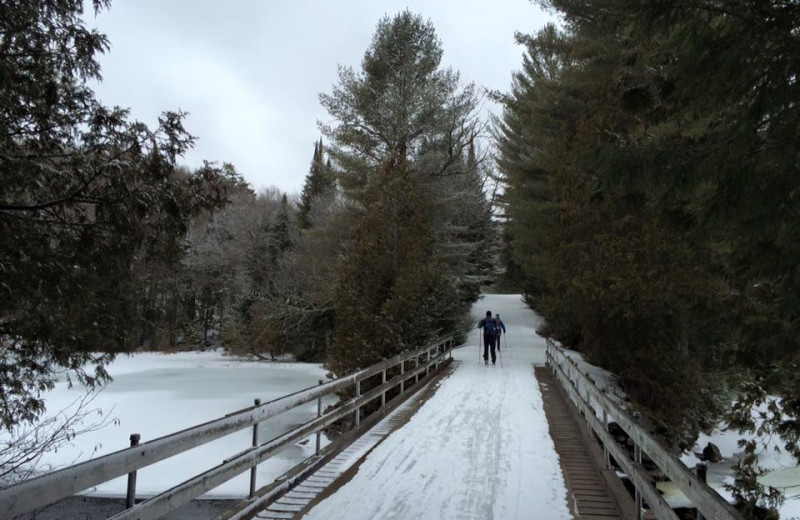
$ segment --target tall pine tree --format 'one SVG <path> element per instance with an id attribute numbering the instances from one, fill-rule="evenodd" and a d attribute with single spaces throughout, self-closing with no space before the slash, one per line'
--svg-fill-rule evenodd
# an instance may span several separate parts
<path id="1" fill-rule="evenodd" d="M 325 158 L 323 143 L 321 137 L 319 142 L 315 144 L 314 153 L 308 175 L 306 177 L 301 197 L 298 215 L 299 223 L 301 229 L 306 229 L 310 228 L 312 224 L 311 219 L 312 209 L 318 204 L 321 199 L 329 198 L 334 195 L 336 188 L 336 181 L 332 171 L 330 161 Z"/>
<path id="2" fill-rule="evenodd" d="M 137 347 L 142 329 L 165 309 L 152 307 L 154 291 L 164 295 L 168 289 L 154 282 L 155 274 L 174 271 L 180 258 L 181 242 L 192 218 L 202 211 L 223 205 L 235 171 L 208 164 L 191 175 L 176 170 L 175 161 L 192 145 L 193 137 L 184 129 L 182 113 L 165 113 L 154 130 L 130 119 L 127 110 L 102 106 L 88 84 L 101 78 L 97 56 L 110 48 L 106 36 L 85 27 L 82 1 L 27 0 L 3 4 L 0 19 L 0 217 L 0 338 L 0 426 L 9 427 L 20 421 L 33 420 L 44 408 L 38 392 L 52 387 L 56 375 L 66 369 L 74 370 L 81 381 L 91 385 L 108 377 L 102 366 L 114 353 Z M 97 10 L 108 7 L 108 1 L 95 0 L 90 4 Z"/>
<path id="3" fill-rule="evenodd" d="M 333 371 L 343 374 L 382 357 L 419 346 L 437 335 L 457 331 L 465 307 L 459 301 L 456 273 L 448 272 L 442 259 L 443 222 L 435 218 L 436 194 L 443 191 L 430 189 L 439 180 L 466 174 L 463 158 L 478 125 L 474 114 L 477 102 L 473 86 L 459 87 L 458 73 L 440 67 L 442 49 L 432 24 L 407 11 L 380 21 L 359 73 L 343 66 L 332 93 L 320 96 L 323 105 L 339 124 L 322 129 L 331 141 L 330 153 L 346 196 L 357 205 L 352 209 L 357 216 L 355 240 L 342 263 L 336 294 L 336 340 L 328 355 Z"/>

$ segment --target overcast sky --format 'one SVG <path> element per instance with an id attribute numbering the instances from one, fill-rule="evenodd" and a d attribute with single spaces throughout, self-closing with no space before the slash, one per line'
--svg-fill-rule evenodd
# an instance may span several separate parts
<path id="1" fill-rule="evenodd" d="M 95 88 L 103 104 L 129 107 L 134 117 L 153 126 L 161 111 L 180 109 L 189 112 L 186 128 L 198 138 L 195 148 L 184 159 L 184 163 L 195 168 L 205 160 L 231 162 L 255 188 L 275 186 L 291 192 L 300 190 L 313 154 L 313 144 L 319 137 L 317 120 L 328 121 L 327 113 L 319 106 L 318 93 L 330 91 L 337 78 L 337 63 L 358 68 L 379 19 L 407 8 L 432 21 L 444 46 L 444 63 L 460 71 L 463 79 L 491 89 L 507 91 L 513 71 L 521 68 L 522 48 L 514 43 L 514 31 L 531 33 L 553 19 L 527 0 L 226 0 L 113 0 L 111 10 L 87 16 L 88 23 L 110 37 L 111 51 L 100 58 L 104 80 Z"/>

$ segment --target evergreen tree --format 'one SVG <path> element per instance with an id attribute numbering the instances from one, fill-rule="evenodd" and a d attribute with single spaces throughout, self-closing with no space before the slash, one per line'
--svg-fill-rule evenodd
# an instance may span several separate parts
<path id="1" fill-rule="evenodd" d="M 798 156 L 796 28 L 800 25 L 800 10 L 791 2 L 662 2 L 553 0 L 542 4 L 558 9 L 565 18 L 565 32 L 550 27 L 536 35 L 519 37 L 528 52 L 511 92 L 505 99 L 504 121 L 499 125 L 500 165 L 509 182 L 510 231 L 514 239 L 514 259 L 522 266 L 532 303 L 547 317 L 547 333 L 586 352 L 589 358 L 617 372 L 636 405 L 656 419 L 666 437 L 685 447 L 699 430 L 713 426 L 724 409 L 730 426 L 753 430 L 752 405 L 766 402 L 766 393 L 779 394 L 759 428 L 783 437 L 789 450 L 798 452 L 798 337 L 800 294 L 796 267 L 800 206 L 796 202 Z M 746 457 L 737 480 L 740 508 L 752 512 L 762 498 L 774 505 L 774 496 L 757 492 L 753 456 Z M 727 387 L 739 396 L 731 410 Z"/>
<path id="2" fill-rule="evenodd" d="M 282 254 L 292 246 L 292 229 L 291 214 L 287 195 L 283 194 L 281 198 L 281 205 L 275 223 L 272 228 L 270 236 L 270 244 L 268 250 L 271 265 L 276 264 Z"/>
<path id="3" fill-rule="evenodd" d="M 648 45 L 616 36 L 611 19 L 602 19 L 563 35 L 550 26 L 535 36 L 520 39 L 529 48 L 522 72 L 516 76 L 512 94 L 507 98 L 505 119 L 500 129 L 501 165 L 508 177 L 509 211 L 517 258 L 527 275 L 526 293 L 547 319 L 546 333 L 586 353 L 589 359 L 616 372 L 639 408 L 650 415 L 674 445 L 688 443 L 720 415 L 727 378 L 718 356 L 725 352 L 728 324 L 718 318 L 716 309 L 729 290 L 708 245 L 696 242 L 672 216 L 651 203 L 659 188 L 642 178 L 642 155 L 628 147 L 624 137 L 637 134 L 650 107 L 632 106 L 631 94 L 615 78 L 625 78 L 632 56 L 649 54 Z M 717 393 L 718 399 L 700 398 Z"/>
<path id="4" fill-rule="evenodd" d="M 489 180 L 486 161 L 479 160 L 473 138 L 471 139 L 464 159 L 463 174 L 431 182 L 428 188 L 435 201 L 434 213 L 438 220 L 437 226 L 438 240 L 441 244 L 441 256 L 458 289 L 463 309 L 467 310 L 480 294 L 481 286 L 495 284 L 498 280 L 498 257 L 500 245 L 499 229 L 492 219 L 492 209 L 485 186 Z"/>
<path id="5" fill-rule="evenodd" d="M 321 95 L 322 103 L 339 125 L 322 129 L 331 141 L 330 153 L 346 196 L 358 204 L 355 240 L 341 264 L 336 294 L 336 340 L 329 353 L 329 362 L 336 373 L 345 373 L 382 357 L 423 344 L 436 334 L 453 332 L 458 328 L 464 309 L 459 300 L 456 283 L 458 272 L 448 272 L 441 259 L 444 221 L 435 219 L 437 180 L 465 174 L 463 155 L 478 126 L 474 113 L 477 102 L 472 84 L 460 90 L 457 73 L 440 67 L 442 49 L 432 25 L 407 11 L 380 21 L 371 44 L 364 56 L 361 73 L 342 66 L 338 83 L 330 95 Z"/>
<path id="6" fill-rule="evenodd" d="M 221 206 L 234 173 L 209 164 L 190 176 L 176 171 L 175 161 L 194 141 L 183 127 L 181 113 L 164 113 L 155 131 L 129 119 L 127 110 L 102 106 L 86 83 L 101 78 L 96 56 L 109 48 L 107 37 L 84 27 L 83 2 L 56 0 L 5 2 L 0 19 L 0 204 L 0 297 L 4 303 L 0 319 L 0 424 L 8 427 L 20 421 L 33 420 L 45 407 L 38 392 L 52 387 L 55 374 L 64 369 L 74 370 L 79 380 L 90 385 L 107 378 L 103 365 L 114 353 L 137 345 L 136 328 L 146 316 L 146 296 L 136 275 L 146 263 L 148 273 L 156 273 L 156 266 L 175 265 L 180 256 L 180 243 L 192 218 L 202 210 Z M 108 1 L 94 0 L 95 11 L 108 6 Z"/>
<path id="7" fill-rule="evenodd" d="M 315 145 L 314 153 L 309 173 L 306 177 L 301 197 L 298 215 L 299 223 L 301 229 L 308 229 L 312 225 L 310 217 L 313 207 L 321 199 L 329 198 L 335 193 L 336 183 L 331 167 L 330 160 L 325 161 L 324 149 L 322 139 Z"/>

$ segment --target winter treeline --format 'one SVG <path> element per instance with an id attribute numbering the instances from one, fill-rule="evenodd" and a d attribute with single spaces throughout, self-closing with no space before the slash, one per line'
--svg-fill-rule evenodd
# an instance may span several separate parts
<path id="1" fill-rule="evenodd" d="M 194 138 L 183 128 L 183 114 L 166 112 L 154 130 L 132 119 L 126 110 L 101 106 L 87 82 L 101 77 L 96 55 L 109 50 L 105 36 L 84 27 L 82 2 L 18 1 L 0 19 L 0 207 L 0 421 L 5 428 L 37 419 L 43 410 L 41 395 L 65 369 L 89 387 L 109 379 L 103 367 L 117 353 L 136 350 L 219 346 L 238 353 L 263 357 L 289 353 L 300 359 L 324 360 L 340 375 L 446 334 L 461 334 L 469 305 L 478 297 L 480 284 L 492 280 L 496 231 L 484 192 L 488 166 L 475 86 L 461 84 L 457 72 L 441 67 L 442 48 L 432 26 L 408 11 L 381 21 L 359 71 L 341 66 L 338 83 L 320 99 L 333 120 L 314 147 L 302 194 L 298 197 L 273 189 L 255 192 L 229 164 L 208 163 L 193 172 L 178 165 Z M 94 0 L 94 9 L 108 8 L 108 1 Z"/>
<path id="2" fill-rule="evenodd" d="M 484 193 L 488 166 L 475 148 L 484 127 L 476 115 L 478 100 L 474 85 L 460 85 L 458 74 L 440 66 L 442 47 L 431 24 L 408 12 L 380 21 L 372 44 L 365 54 L 360 72 L 342 66 L 338 83 L 320 99 L 335 123 L 321 128 L 329 144 L 321 140 L 316 144 L 303 191 L 297 205 L 283 201 L 276 222 L 265 226 L 263 252 L 254 255 L 260 279 L 245 274 L 238 304 L 227 303 L 220 331 L 228 346 L 257 354 L 289 352 L 304 358 L 326 359 L 334 373 L 343 374 L 452 333 L 461 334 L 469 307 L 479 294 L 479 285 L 493 280 L 497 231 L 492 224 L 490 207 Z M 237 269 L 229 269 L 226 276 L 233 276 Z"/>
<path id="3" fill-rule="evenodd" d="M 506 110 L 498 126 L 500 165 L 508 183 L 507 196 L 515 268 L 520 269 L 528 301 L 547 318 L 546 334 L 584 352 L 589 360 L 616 372 L 636 406 L 655 421 L 661 434 L 677 448 L 689 448 L 699 430 L 707 430 L 724 417 L 733 428 L 756 429 L 752 406 L 761 405 L 760 433 L 780 435 L 787 449 L 799 456 L 800 375 L 800 248 L 798 67 L 800 10 L 795 2 L 698 1 L 685 3 L 620 0 L 597 2 L 554 0 L 543 3 L 562 14 L 564 25 L 517 37 L 527 51 L 510 93 L 502 98 Z M 735 495 L 745 510 L 765 498 L 755 484 L 754 456 L 743 461 Z M 745 448 L 751 456 L 757 448 L 751 442 Z"/>

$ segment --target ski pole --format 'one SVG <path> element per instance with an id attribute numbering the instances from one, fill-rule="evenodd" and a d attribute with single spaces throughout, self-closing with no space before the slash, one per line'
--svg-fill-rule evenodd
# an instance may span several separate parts
<path id="1" fill-rule="evenodd" d="M 502 349 L 498 348 L 499 355 L 501 368 L 503 368 L 504 367 L 503 362 Z"/>
<path id="2" fill-rule="evenodd" d="M 481 356 L 481 335 L 479 332 L 478 337 L 478 346 L 479 362 L 480 364 Z"/>

